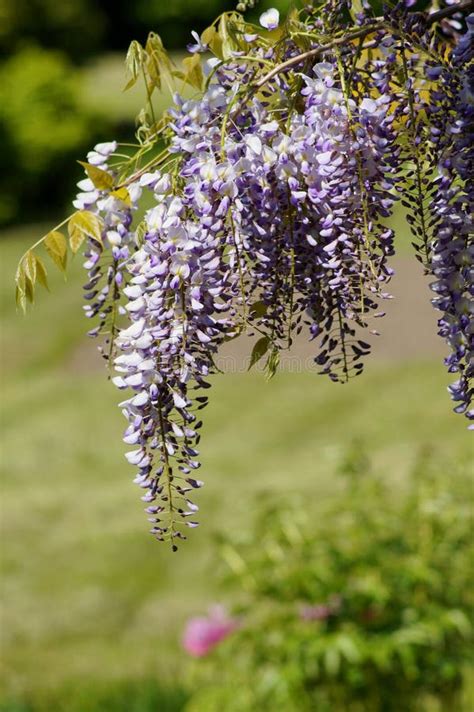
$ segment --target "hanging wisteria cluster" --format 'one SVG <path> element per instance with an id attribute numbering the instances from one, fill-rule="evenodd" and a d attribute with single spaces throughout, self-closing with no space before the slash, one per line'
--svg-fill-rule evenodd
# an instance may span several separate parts
<path id="1" fill-rule="evenodd" d="M 168 58 L 157 34 L 151 34 L 144 48 L 134 41 L 126 58 L 131 85 L 143 74 L 149 102 L 140 115 L 136 148 L 103 142 L 88 154 L 73 217 L 66 222 L 73 253 L 85 246 L 85 314 L 95 322 L 89 334 L 103 337 L 102 352 L 125 399 L 120 404 L 128 423 L 124 439 L 130 448 L 126 459 L 135 466 L 154 537 L 177 544 L 188 528 L 198 526 L 191 492 L 203 484 L 196 477 L 201 422 L 197 413 L 206 405 L 209 382 L 221 344 L 245 331 L 257 337 L 250 363 L 263 359 L 269 377 L 277 370 L 280 350 L 290 348 L 295 334 L 305 331 L 314 344 L 314 358 L 322 373 L 342 383 L 361 372 L 391 278 L 395 236 L 386 223 L 397 200 L 405 206 L 417 257 L 432 278 L 433 304 L 440 312 L 439 332 L 451 348 L 445 364 L 457 378 L 449 389 L 458 411 L 474 419 L 471 408 L 474 347 L 473 291 L 474 219 L 474 28 L 473 2 L 450 3 L 419 14 L 410 0 L 386 8 L 376 16 L 369 3 L 331 0 L 293 10 L 283 22 L 275 9 L 262 13 L 259 26 L 246 22 L 240 12 L 225 13 L 188 47 L 189 55 L 178 70 Z M 35 280 L 46 281 L 45 267 L 33 247 L 22 259 L 17 276 L 17 296 L 22 307 L 32 297 Z M 189 89 L 174 94 L 173 107 L 157 121 L 153 109 L 153 92 L 171 81 Z M 59 226 L 41 241 L 56 264 L 64 269 L 68 247 Z"/>

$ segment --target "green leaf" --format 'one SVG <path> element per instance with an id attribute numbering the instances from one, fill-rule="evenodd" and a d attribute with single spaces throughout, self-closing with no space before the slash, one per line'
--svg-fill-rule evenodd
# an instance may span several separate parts
<path id="1" fill-rule="evenodd" d="M 162 75 L 166 74 L 171 76 L 173 68 L 173 64 L 164 47 L 161 38 L 156 32 L 149 33 L 145 47 L 146 57 L 146 69 L 148 76 L 151 81 L 152 85 L 161 90 L 161 85 Z"/>
<path id="2" fill-rule="evenodd" d="M 25 282 L 25 293 L 26 297 L 30 303 L 34 303 L 34 286 L 30 279 L 26 277 Z"/>
<path id="3" fill-rule="evenodd" d="M 144 219 L 137 227 L 135 233 L 135 243 L 137 247 L 141 247 L 143 244 L 145 239 L 145 235 L 148 229 L 147 223 Z"/>
<path id="4" fill-rule="evenodd" d="M 331 646 L 326 649 L 324 656 L 324 663 L 326 671 L 329 677 L 334 677 L 338 674 L 340 667 L 340 656 L 339 652 L 335 647 Z"/>
<path id="5" fill-rule="evenodd" d="M 212 25 L 205 29 L 201 35 L 201 40 L 204 44 L 208 45 L 209 48 L 219 59 L 223 59 L 223 55 L 222 51 L 223 43 L 222 38 L 216 29 L 214 25 Z"/>
<path id="6" fill-rule="evenodd" d="M 193 54 L 193 55 L 184 59 L 182 63 L 184 68 L 184 80 L 189 84 L 199 90 L 201 90 L 203 81 L 203 75 L 201 63 L 201 59 L 199 54 Z"/>
<path id="7" fill-rule="evenodd" d="M 37 275 L 37 268 L 36 257 L 32 250 L 29 250 L 24 257 L 22 262 L 25 274 L 27 281 L 29 280 L 33 286 L 35 284 Z"/>
<path id="8" fill-rule="evenodd" d="M 265 379 L 269 380 L 274 377 L 278 369 L 280 361 L 280 355 L 278 349 L 275 347 L 273 347 L 265 365 Z"/>
<path id="9" fill-rule="evenodd" d="M 35 255 L 36 260 L 36 264 L 37 280 L 45 289 L 49 291 L 49 287 L 47 277 L 47 271 L 45 266 L 43 262 L 39 256 Z"/>
<path id="10" fill-rule="evenodd" d="M 124 91 L 132 87 L 136 82 L 142 68 L 145 56 L 144 50 L 140 43 L 135 40 L 133 40 L 130 45 L 125 60 L 126 69 L 130 76 L 130 80 L 124 88 Z"/>
<path id="11" fill-rule="evenodd" d="M 52 260 L 61 271 L 65 272 L 67 263 L 67 243 L 66 239 L 60 231 L 51 231 L 46 237 L 44 241 L 45 249 Z"/>
<path id="12" fill-rule="evenodd" d="M 148 76 L 151 81 L 152 86 L 151 89 L 155 87 L 159 90 L 161 90 L 161 73 L 160 66 L 155 53 L 151 53 L 147 58 L 146 68 Z"/>
<path id="13" fill-rule="evenodd" d="M 21 310 L 24 314 L 26 311 L 26 300 L 25 291 L 21 289 L 20 288 L 17 283 L 16 290 L 16 302 L 17 308 L 21 309 Z"/>
<path id="14" fill-rule="evenodd" d="M 350 663 L 354 664 L 359 662 L 361 656 L 355 640 L 348 634 L 340 633 L 337 638 L 337 647 L 340 652 L 341 656 L 347 660 L 349 664 Z"/>
<path id="15" fill-rule="evenodd" d="M 249 311 L 252 317 L 261 317 L 265 315 L 269 306 L 260 300 L 250 305 Z"/>
<path id="16" fill-rule="evenodd" d="M 101 235 L 102 227 L 102 223 L 98 217 L 90 211 L 82 210 L 73 214 L 68 223 L 68 227 L 70 246 L 73 253 L 76 254 L 87 237 L 92 238 L 102 246 L 102 239 Z"/>
<path id="17" fill-rule="evenodd" d="M 235 30 L 236 20 L 239 21 L 239 16 L 232 13 L 222 15 L 219 24 L 218 34 L 221 41 L 221 50 L 223 59 L 228 59 L 232 57 L 235 51 L 241 49 L 236 37 Z"/>
<path id="18" fill-rule="evenodd" d="M 22 312 L 26 312 L 26 276 L 24 271 L 23 260 L 18 265 L 15 277 L 16 287 L 16 301 L 17 307 L 21 308 Z"/>
<path id="19" fill-rule="evenodd" d="M 97 167 L 86 162 L 78 161 L 78 162 L 85 170 L 89 178 L 93 183 L 95 187 L 99 190 L 110 190 L 114 185 L 114 179 L 112 175 L 105 171 Z"/>
<path id="20" fill-rule="evenodd" d="M 131 207 L 132 204 L 129 192 L 126 187 L 121 187 L 111 192 L 111 196 L 122 201 L 127 207 Z"/>
<path id="21" fill-rule="evenodd" d="M 253 348 L 250 359 L 249 370 L 263 357 L 268 350 L 271 343 L 271 339 L 267 336 L 263 336 L 256 342 Z"/>
<path id="22" fill-rule="evenodd" d="M 17 306 L 26 312 L 26 300 L 33 304 L 34 300 L 35 283 L 38 281 L 48 290 L 46 269 L 41 259 L 30 249 L 21 260 L 18 266 L 15 278 L 16 286 L 16 300 Z"/>

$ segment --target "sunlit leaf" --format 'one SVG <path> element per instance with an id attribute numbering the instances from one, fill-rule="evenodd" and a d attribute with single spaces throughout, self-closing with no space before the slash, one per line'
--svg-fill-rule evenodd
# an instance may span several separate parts
<path id="1" fill-rule="evenodd" d="M 111 196 L 122 201 L 126 205 L 130 208 L 132 204 L 131 200 L 130 195 L 126 187 L 122 187 L 111 192 Z"/>
<path id="2" fill-rule="evenodd" d="M 277 348 L 273 347 L 269 355 L 265 365 L 265 376 L 267 380 L 269 380 L 274 377 L 278 369 L 280 361 L 280 354 Z"/>
<path id="3" fill-rule="evenodd" d="M 61 271 L 65 271 L 67 264 L 67 243 L 66 239 L 62 233 L 58 231 L 52 231 L 45 237 L 44 244 L 45 248 L 52 261 L 58 266 Z"/>
<path id="4" fill-rule="evenodd" d="M 99 218 L 93 213 L 89 211 L 83 210 L 73 214 L 68 223 L 68 227 L 70 246 L 73 253 L 77 253 L 85 239 L 88 237 L 93 239 L 102 246 L 102 239 L 101 234 L 102 228 L 102 224 Z"/>
<path id="5" fill-rule="evenodd" d="M 146 68 L 147 74 L 153 86 L 161 90 L 162 78 L 166 75 L 171 78 L 173 68 L 173 63 L 166 51 L 160 36 L 156 32 L 149 33 L 145 47 L 146 57 Z"/>
<path id="6" fill-rule="evenodd" d="M 29 250 L 24 257 L 22 262 L 25 274 L 27 280 L 30 280 L 31 284 L 34 285 L 36 281 L 37 271 L 37 266 L 36 257 L 33 251 Z"/>
<path id="7" fill-rule="evenodd" d="M 84 168 L 88 176 L 98 190 L 108 190 L 112 188 L 114 184 L 114 179 L 112 175 L 96 166 L 90 164 L 86 162 L 78 161 Z"/>
<path id="8" fill-rule="evenodd" d="M 140 73 L 141 72 L 144 60 L 144 50 L 140 43 L 133 39 L 128 49 L 125 61 L 126 70 L 130 76 L 130 80 L 125 87 L 124 91 L 130 88 L 135 84 Z"/>
<path id="9" fill-rule="evenodd" d="M 228 59 L 232 57 L 234 53 L 240 49 L 239 43 L 236 37 L 235 30 L 232 25 L 234 20 L 234 26 L 235 24 L 235 20 L 239 16 L 230 14 L 223 14 L 220 20 L 219 25 L 218 33 L 221 43 L 221 51 L 223 59 Z"/>
<path id="10" fill-rule="evenodd" d="M 26 277 L 25 284 L 25 293 L 26 297 L 30 303 L 34 303 L 34 286 L 30 279 Z"/>
<path id="11" fill-rule="evenodd" d="M 124 92 L 131 88 L 136 84 L 137 78 L 138 77 L 131 77 L 122 90 Z"/>
<path id="12" fill-rule="evenodd" d="M 222 38 L 213 24 L 202 32 L 201 39 L 202 43 L 208 46 L 211 51 L 220 59 L 224 58 L 223 57 L 222 48 L 223 43 Z"/>
<path id="13" fill-rule="evenodd" d="M 17 283 L 16 290 L 16 306 L 24 312 L 26 312 L 26 297 L 24 289 L 23 290 L 21 290 Z"/>
<path id="14" fill-rule="evenodd" d="M 195 54 L 183 59 L 184 75 L 184 80 L 189 84 L 199 90 L 202 88 L 203 79 L 203 75 L 201 63 L 201 59 L 199 54 Z"/>
<path id="15" fill-rule="evenodd" d="M 15 277 L 16 287 L 16 303 L 19 308 L 24 312 L 26 311 L 26 278 L 23 265 L 23 260 L 18 265 Z"/>
<path id="16" fill-rule="evenodd" d="M 148 228 L 147 224 L 144 219 L 138 226 L 135 232 L 135 243 L 139 248 L 143 245 Z"/>
<path id="17" fill-rule="evenodd" d="M 39 256 L 35 254 L 36 262 L 36 266 L 37 280 L 43 287 L 49 291 L 49 287 L 47 277 L 47 271 L 45 266 L 43 262 Z"/>

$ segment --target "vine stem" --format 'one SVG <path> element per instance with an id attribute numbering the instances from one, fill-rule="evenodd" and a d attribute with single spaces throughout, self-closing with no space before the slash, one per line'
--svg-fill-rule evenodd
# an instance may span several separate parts
<path id="1" fill-rule="evenodd" d="M 163 454 L 166 473 L 166 484 L 168 499 L 168 512 L 169 518 L 168 522 L 170 530 L 170 540 L 173 546 L 173 540 L 175 529 L 172 488 L 172 471 L 166 446 L 164 419 L 163 417 L 161 396 L 159 396 L 158 403 L 158 412 L 161 438 L 163 445 Z"/>
<path id="2" fill-rule="evenodd" d="M 51 232 L 59 231 L 62 227 L 68 223 L 75 213 L 71 213 L 73 214 L 68 215 L 65 219 L 46 233 L 33 244 L 20 258 L 19 263 L 20 264 L 26 256 L 28 252 L 30 252 L 43 243 L 43 242 L 48 236 Z"/>
<path id="3" fill-rule="evenodd" d="M 413 147 L 413 156 L 415 165 L 416 181 L 416 190 L 418 195 L 419 205 L 418 212 L 422 234 L 422 238 L 425 256 L 425 271 L 430 262 L 430 253 L 428 232 L 426 227 L 425 208 L 423 202 L 422 165 L 417 137 L 416 110 L 413 89 L 410 79 L 405 44 L 402 39 L 401 50 L 401 55 L 405 85 L 407 89 L 408 103 L 410 115 L 410 123 L 409 130 Z"/>
<path id="4" fill-rule="evenodd" d="M 312 49 L 290 58 L 275 67 L 258 81 L 255 86 L 259 89 L 275 76 L 281 72 L 309 58 L 313 58 L 333 48 L 366 36 L 382 29 L 386 26 L 386 21 L 382 18 L 376 18 L 376 22 L 353 32 L 344 35 L 328 43 Z M 426 17 L 427 23 L 430 25 L 446 17 L 448 17 L 458 12 L 465 11 L 474 10 L 474 0 L 465 0 L 456 5 L 450 6 L 431 14 Z"/>

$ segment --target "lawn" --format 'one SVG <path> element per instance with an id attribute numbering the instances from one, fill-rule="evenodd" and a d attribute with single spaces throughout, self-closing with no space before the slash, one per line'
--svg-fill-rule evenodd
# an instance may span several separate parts
<path id="1" fill-rule="evenodd" d="M 42 293 L 32 313 L 25 317 L 14 313 L 12 279 L 17 259 L 42 226 L 9 232 L 0 242 L 1 257 L 2 377 L 2 650 L 4 710 L 19 712 L 30 708 L 10 702 L 67 687 L 74 691 L 63 709 L 91 710 L 92 706 L 73 703 L 81 690 L 119 684 L 120 700 L 109 707 L 104 702 L 93 710 L 167 710 L 167 692 L 156 692 L 156 680 L 173 689 L 168 709 L 179 709 L 178 673 L 187 662 L 180 648 L 179 636 L 186 617 L 204 611 L 212 602 L 224 600 L 214 546 L 214 532 L 244 527 L 266 492 L 299 492 L 316 501 L 331 489 L 331 475 L 353 441 L 362 441 L 379 471 L 402 480 L 421 451 L 432 450 L 449 471 L 454 461 L 468 461 L 473 449 L 462 418 L 453 415 L 445 388 L 448 381 L 441 362 L 425 356 L 419 361 L 383 363 L 374 359 L 364 375 L 343 388 L 311 373 L 280 373 L 269 384 L 257 373 L 232 373 L 215 376 L 211 403 L 205 414 L 202 448 L 204 489 L 198 496 L 202 525 L 176 555 L 147 535 L 147 524 L 120 439 L 124 422 L 116 404 L 120 398 L 106 378 L 92 342 L 85 345 L 83 335 L 89 325 L 81 314 L 81 259 L 76 257 L 66 285 L 60 276 L 52 278 L 52 295 Z M 124 691 L 129 680 L 132 693 Z"/>

